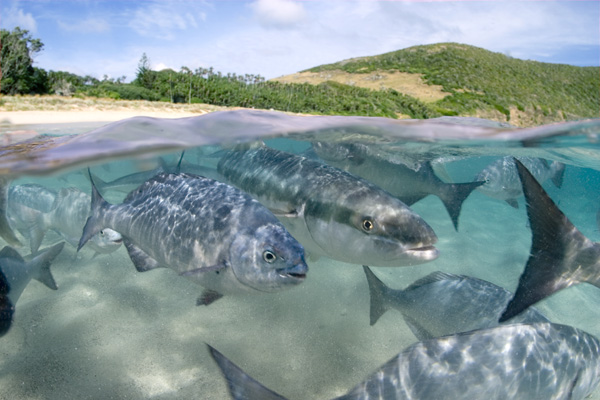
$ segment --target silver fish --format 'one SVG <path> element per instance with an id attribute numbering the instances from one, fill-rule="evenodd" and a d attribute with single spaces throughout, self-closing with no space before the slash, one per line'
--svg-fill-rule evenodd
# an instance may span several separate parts
<path id="1" fill-rule="evenodd" d="M 386 363 L 368 378 L 337 400 L 364 399 L 436 400 L 441 399 L 466 400 L 479 399 L 494 400 L 521 399 L 536 400 L 583 399 L 593 392 L 600 380 L 600 340 L 574 327 L 549 323 L 507 325 L 442 337 L 413 344 Z M 215 349 L 208 346 L 211 355 L 218 365 L 226 379 L 231 397 L 236 400 L 281 399 L 285 398 L 256 381 Z"/>
<path id="2" fill-rule="evenodd" d="M 159 267 L 168 267 L 207 289 L 197 303 L 207 305 L 224 295 L 245 292 L 273 292 L 294 286 L 304 281 L 307 271 L 303 248 L 285 229 L 272 213 L 248 195 L 229 185 L 206 178 L 185 174 L 160 174 L 145 182 L 127 196 L 122 204 L 112 205 L 104 201 L 94 185 L 92 192 L 92 213 L 85 226 L 79 245 L 79 249 L 97 232 L 108 227 L 122 234 L 125 245 L 132 261 L 138 271 L 143 272 Z"/>
<path id="3" fill-rule="evenodd" d="M 475 181 L 485 181 L 486 183 L 478 188 L 480 192 L 490 197 L 505 201 L 514 208 L 518 208 L 517 198 L 523 195 L 519 178 L 512 157 L 504 157 L 489 165 L 476 176 Z M 559 188 L 562 186 L 565 165 L 555 161 L 550 164 L 545 160 L 539 158 L 529 157 L 519 157 L 519 159 L 538 180 L 542 183 L 549 179 Z"/>
<path id="4" fill-rule="evenodd" d="M 433 260 L 438 257 L 438 250 L 433 246 L 437 240 L 435 233 L 425 221 L 397 198 L 363 179 L 341 170 L 316 161 L 263 146 L 258 148 L 242 149 L 227 152 L 218 164 L 218 171 L 231 183 L 252 195 L 277 215 L 285 226 L 304 246 L 311 256 L 325 256 L 348 263 L 381 266 L 393 266 L 414 265 Z"/>
<path id="5" fill-rule="evenodd" d="M 562 289 L 585 282 L 600 288 L 600 243 L 593 242 L 583 235 L 558 208 L 534 177 L 521 162 L 515 159 L 516 166 L 521 180 L 527 206 L 528 221 L 532 231 L 532 241 L 530 255 L 520 279 L 514 296 L 508 304 L 500 319 L 501 322 L 511 318 L 524 310 L 528 307 Z"/>
<path id="6" fill-rule="evenodd" d="M 442 201 L 456 229 L 458 229 L 458 220 L 463 203 L 475 188 L 485 183 L 484 181 L 453 184 L 444 182 L 438 178 L 429 162 L 420 163 L 413 168 L 401 163 L 391 161 L 386 158 L 372 152 L 367 145 L 356 143 L 337 143 L 313 142 L 313 148 L 317 155 L 327 163 L 361 177 L 377 185 L 397 197 L 403 202 L 409 206 L 429 195 L 435 195 Z"/>
<path id="7" fill-rule="evenodd" d="M 50 270 L 50 264 L 62 250 L 64 246 L 64 241 L 54 246 L 43 250 L 39 253 L 30 261 L 25 261 L 16 250 L 7 246 L 0 251 L 0 336 L 6 334 L 12 324 L 15 305 L 23 291 L 28 284 L 32 279 L 36 279 L 52 290 L 57 290 L 57 286 Z"/>
<path id="8" fill-rule="evenodd" d="M 10 180 L 5 177 L 0 177 L 0 236 L 9 244 L 15 246 L 20 246 L 21 244 L 19 240 L 15 234 L 10 224 L 8 214 L 8 196 Z"/>
<path id="9" fill-rule="evenodd" d="M 403 290 L 392 289 L 385 285 L 368 267 L 364 267 L 369 286 L 370 298 L 370 324 L 374 325 L 381 316 L 389 309 L 395 309 L 401 312 L 405 320 L 417 338 L 423 340 L 478 329 L 490 328 L 498 325 L 498 318 L 513 294 L 508 291 L 488 281 L 466 276 L 449 274 L 437 271 L 419 279 Z M 512 319 L 509 323 L 551 322 L 533 307 Z"/>

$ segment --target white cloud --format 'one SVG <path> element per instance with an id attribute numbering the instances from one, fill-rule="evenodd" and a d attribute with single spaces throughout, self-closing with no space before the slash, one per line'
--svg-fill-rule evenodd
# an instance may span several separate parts
<path id="1" fill-rule="evenodd" d="M 283 29 L 296 27 L 300 23 L 305 20 L 306 16 L 305 10 L 302 4 L 298 2 L 290 0 L 258 0 L 251 4 L 251 6 L 255 15 L 261 25 L 265 27 Z"/>
<path id="2" fill-rule="evenodd" d="M 67 23 L 62 21 L 58 21 L 58 26 L 62 29 L 66 31 L 72 32 L 89 33 L 102 33 L 110 31 L 110 25 L 106 20 L 98 18 L 87 18 L 89 19 L 82 20 L 75 23 Z"/>
<path id="3" fill-rule="evenodd" d="M 193 12 L 179 10 L 172 5 L 175 3 L 153 3 L 141 2 L 141 7 L 137 9 L 131 17 L 129 25 L 134 31 L 140 35 L 168 40 L 173 40 L 180 31 L 197 28 L 198 24 L 196 17 Z M 206 14 L 198 11 L 197 15 L 200 20 L 206 20 Z"/>
<path id="4" fill-rule="evenodd" d="M 32 33 L 37 33 L 37 24 L 35 19 L 31 13 L 25 13 L 21 8 L 17 8 L 17 4 L 13 4 L 11 8 L 3 12 L 3 25 L 10 28 L 19 27 L 23 29 L 27 30 Z"/>

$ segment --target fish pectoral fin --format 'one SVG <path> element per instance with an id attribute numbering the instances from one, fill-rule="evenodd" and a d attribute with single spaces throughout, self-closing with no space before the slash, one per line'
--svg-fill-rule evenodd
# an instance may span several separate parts
<path id="1" fill-rule="evenodd" d="M 216 291 L 207 289 L 202 292 L 202 293 L 198 298 L 196 302 L 197 307 L 202 305 L 207 306 L 211 304 L 219 299 L 223 297 L 223 295 Z"/>
<path id="2" fill-rule="evenodd" d="M 141 249 L 129 241 L 124 239 L 124 244 L 130 257 L 130 258 L 138 272 L 143 272 L 151 270 L 160 267 L 159 263 L 145 252 Z"/>

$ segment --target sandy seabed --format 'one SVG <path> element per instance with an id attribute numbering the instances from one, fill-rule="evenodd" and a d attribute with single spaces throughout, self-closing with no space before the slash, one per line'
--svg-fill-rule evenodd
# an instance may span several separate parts
<path id="1" fill-rule="evenodd" d="M 195 301 L 202 288 L 168 269 L 137 273 L 123 248 L 112 254 L 95 257 L 85 248 L 79 253 L 67 245 L 51 267 L 60 290 L 52 291 L 35 281 L 28 286 L 17 304 L 13 327 L 0 341 L 0 399 L 227 399 L 226 383 L 206 349 L 205 343 L 212 345 L 265 385 L 293 400 L 331 398 L 344 394 L 389 359 L 416 340 L 397 311 L 389 311 L 373 327 L 369 326 L 369 297 L 367 284 L 361 267 L 324 259 L 311 263 L 307 280 L 300 286 L 284 292 L 244 297 L 225 297 L 207 307 L 195 307 Z M 440 258 L 431 263 L 405 268 L 374 268 L 374 272 L 392 288 L 402 288 L 435 270 L 476 276 L 514 290 L 529 253 L 530 233 L 522 201 L 519 211 L 475 191 L 464 204 L 457 233 L 440 201 L 432 195 L 412 206 L 433 227 L 439 238 Z M 563 291 L 540 303 L 538 308 L 554 321 L 578 327 L 600 337 L 600 290 L 589 285 L 580 285 Z M 582 170 L 568 167 L 565 176 L 565 186 L 560 190 L 549 187 L 549 192 L 577 227 L 592 240 L 600 239 L 594 216 L 598 208 L 599 188 L 586 189 Z M 599 389 L 591 398 L 600 399 Z"/>

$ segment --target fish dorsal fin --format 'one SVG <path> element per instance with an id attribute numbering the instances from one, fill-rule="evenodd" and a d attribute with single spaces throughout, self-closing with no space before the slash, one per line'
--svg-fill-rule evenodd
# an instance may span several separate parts
<path id="1" fill-rule="evenodd" d="M 160 267 L 159 263 L 145 252 L 141 249 L 132 243 L 128 240 L 123 240 L 124 244 L 130 257 L 130 258 L 138 272 L 143 272 L 151 270 Z"/>
<path id="2" fill-rule="evenodd" d="M 427 340 L 435 337 L 427 330 L 416 320 L 407 315 L 403 315 L 405 321 L 415 336 L 420 341 Z"/>
<path id="3" fill-rule="evenodd" d="M 515 160 L 525 195 L 528 216 L 532 232 L 532 241 L 530 255 L 514 296 L 508 304 L 501 317 L 500 322 L 506 321 L 539 301 L 564 288 L 581 282 L 575 274 L 581 267 L 577 261 L 582 261 L 576 256 L 574 262 L 568 254 L 575 253 L 582 255 L 581 249 L 593 249 L 594 245 L 584 236 L 577 229 L 558 208 L 533 176 L 519 161 Z"/>
<path id="4" fill-rule="evenodd" d="M 229 391 L 232 399 L 237 400 L 285 400 L 285 398 L 264 386 L 244 372 L 244 371 L 211 346 L 207 345 L 212 357 L 218 365 L 227 382 Z"/>
<path id="5" fill-rule="evenodd" d="M 437 282 L 447 280 L 459 280 L 464 279 L 464 276 L 452 274 L 440 271 L 435 271 L 424 277 L 417 280 L 407 287 L 405 290 L 412 290 Z"/>
<path id="6" fill-rule="evenodd" d="M 0 252 L 0 258 L 9 258 L 14 259 L 20 262 L 25 262 L 25 261 L 21 255 L 13 248 L 9 246 L 5 246 Z"/>

